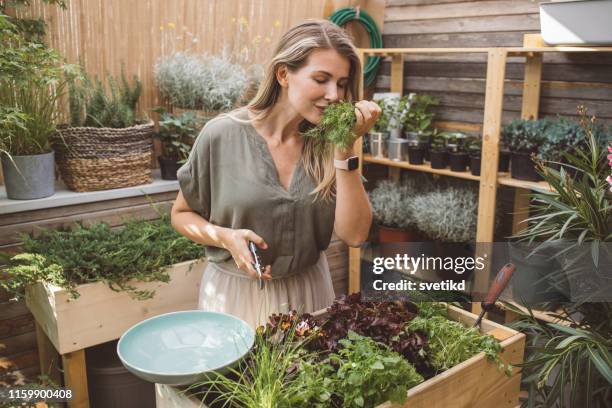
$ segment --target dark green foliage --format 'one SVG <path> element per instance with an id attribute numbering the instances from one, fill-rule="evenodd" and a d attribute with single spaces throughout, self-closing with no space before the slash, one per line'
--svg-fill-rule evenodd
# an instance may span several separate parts
<path id="1" fill-rule="evenodd" d="M 23 252 L 11 259 L 8 269 L 9 280 L 0 281 L 0 285 L 18 298 L 23 296 L 26 285 L 41 281 L 45 281 L 68 290 L 73 298 L 80 296 L 75 289 L 80 284 L 103 281 L 112 289 L 118 291 L 127 291 L 136 299 L 146 299 L 154 296 L 154 291 L 140 291 L 127 283 L 134 278 L 146 282 L 153 281 L 169 282 L 169 275 L 163 270 L 168 266 L 179 262 L 196 259 L 202 256 L 201 246 L 180 235 L 172 228 L 168 214 L 160 214 L 162 219 L 155 221 L 129 220 L 121 230 L 114 230 L 107 224 L 101 223 L 86 227 L 79 224 L 72 230 L 45 230 L 35 238 L 28 236 L 23 237 Z"/>
<path id="2" fill-rule="evenodd" d="M 320 123 L 316 126 L 308 130 L 304 134 L 305 137 L 314 138 L 317 142 L 319 153 L 330 145 L 346 149 L 350 148 L 357 136 L 352 131 L 356 123 L 355 106 L 349 102 L 340 102 L 331 105 L 326 108 Z"/>
<path id="3" fill-rule="evenodd" d="M 436 133 L 434 134 L 433 134 L 431 139 L 430 150 L 439 152 L 443 152 L 446 151 L 447 145 L 447 139 L 444 135 L 443 133 Z"/>
<path id="4" fill-rule="evenodd" d="M 374 125 L 373 130 L 376 132 L 384 132 L 388 131 L 389 126 L 390 122 L 390 116 L 392 113 L 392 107 L 383 99 L 375 101 L 381 109 L 381 114 L 377 121 Z"/>
<path id="5" fill-rule="evenodd" d="M 434 107 L 439 105 L 439 101 L 435 98 L 429 95 L 423 94 L 415 94 L 408 102 L 410 107 L 402 119 L 402 124 L 405 131 L 431 134 L 431 128 L 435 114 L 430 110 Z"/>
<path id="6" fill-rule="evenodd" d="M 501 139 L 511 152 L 533 153 L 538 151 L 546 139 L 546 132 L 552 123 L 549 119 L 530 120 L 516 119 L 503 128 L 501 134 Z"/>
<path id="7" fill-rule="evenodd" d="M 164 157 L 176 159 L 179 164 L 185 162 L 196 138 L 201 126 L 201 121 L 197 119 L 195 113 L 187 111 L 179 115 L 174 115 L 166 111 L 162 108 L 157 108 L 153 110 L 161 115 L 159 122 L 159 132 L 154 136 L 162 141 L 162 154 Z"/>
<path id="8" fill-rule="evenodd" d="M 112 75 L 107 76 L 108 93 L 105 89 L 105 85 L 97 76 L 93 82 L 85 74 L 81 84 L 73 83 L 70 88 L 69 98 L 71 126 L 107 127 L 114 128 L 124 128 L 132 126 L 140 122 L 135 117 L 136 105 L 141 94 L 142 88 L 141 83 L 135 75 L 133 79 L 135 85 L 131 87 L 125 75 L 124 68 L 122 65 L 120 85 Z"/>

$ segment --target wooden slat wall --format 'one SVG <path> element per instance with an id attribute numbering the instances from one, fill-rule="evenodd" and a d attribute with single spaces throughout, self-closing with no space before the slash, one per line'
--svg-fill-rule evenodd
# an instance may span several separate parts
<path id="1" fill-rule="evenodd" d="M 540 31 L 538 2 L 530 0 L 488 0 L 484 1 L 436 0 L 389 0 L 385 9 L 383 39 L 384 47 L 468 47 L 491 46 L 521 46 L 524 33 L 536 33 Z M 404 86 L 406 92 L 423 92 L 439 97 L 441 104 L 437 111 L 439 121 L 464 122 L 478 125 L 482 123 L 483 115 L 486 63 L 486 54 L 466 54 L 462 55 L 406 55 Z M 554 53 L 544 55 L 542 94 L 540 108 L 541 116 L 576 115 L 576 105 L 581 102 L 604 123 L 612 124 L 612 54 L 608 53 L 582 55 Z M 520 116 L 522 85 L 524 70 L 523 58 L 514 57 L 508 59 L 504 101 L 503 124 Z M 388 89 L 389 81 L 390 63 L 384 63 L 377 81 L 377 88 L 381 90 Z"/>

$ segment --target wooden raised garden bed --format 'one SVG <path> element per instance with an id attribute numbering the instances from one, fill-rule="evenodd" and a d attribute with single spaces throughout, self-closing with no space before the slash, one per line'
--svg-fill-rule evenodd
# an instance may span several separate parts
<path id="1" fill-rule="evenodd" d="M 65 354 L 117 339 L 134 324 L 151 317 L 168 312 L 197 309 L 200 282 L 206 262 L 198 260 L 179 263 L 169 267 L 167 271 L 172 279 L 167 283 L 133 281 L 129 282 L 139 290 L 155 290 L 154 298 L 144 300 L 135 300 L 126 292 L 118 292 L 111 290 L 104 282 L 99 282 L 80 285 L 75 289 L 81 294 L 77 299 L 71 299 L 68 291 L 46 283 L 39 283 L 29 286 L 26 290 L 26 305 L 59 354 Z"/>
<path id="2" fill-rule="evenodd" d="M 435 408 L 464 407 L 493 408 L 516 407 L 518 403 L 521 374 L 520 369 L 514 367 L 512 376 L 508 376 L 493 363 L 482 352 L 444 372 L 408 390 L 408 398 L 403 408 Z M 502 349 L 500 355 L 504 362 L 514 365 L 523 361 L 525 335 L 502 325 L 483 319 L 480 332 L 492 335 L 500 342 Z M 196 408 L 205 406 L 197 398 L 185 396 L 181 388 L 156 384 L 156 408 Z M 450 306 L 448 312 L 449 319 L 461 322 L 467 326 L 472 326 L 478 316 L 462 309 Z M 387 402 L 378 406 L 378 408 L 397 406 Z M 315 315 L 324 315 L 327 311 L 318 311 Z"/>

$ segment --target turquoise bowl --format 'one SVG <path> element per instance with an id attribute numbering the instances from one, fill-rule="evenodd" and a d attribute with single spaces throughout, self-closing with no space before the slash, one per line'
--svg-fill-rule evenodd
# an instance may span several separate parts
<path id="1" fill-rule="evenodd" d="M 121 337 L 117 346 L 117 353 L 124 366 L 135 375 L 149 382 L 172 385 L 185 385 L 192 384 L 205 377 L 206 373 L 215 372 L 223 374 L 233 367 L 247 354 L 254 344 L 255 332 L 246 322 L 234 316 L 223 313 L 194 310 L 175 312 L 159 315 L 141 322 L 128 329 Z"/>

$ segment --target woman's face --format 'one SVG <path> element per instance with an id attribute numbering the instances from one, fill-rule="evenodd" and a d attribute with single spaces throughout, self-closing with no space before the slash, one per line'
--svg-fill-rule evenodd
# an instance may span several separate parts
<path id="1" fill-rule="evenodd" d="M 309 56 L 305 65 L 295 72 L 286 71 L 286 81 L 280 83 L 287 88 L 289 102 L 300 115 L 313 124 L 319 124 L 324 110 L 329 104 L 345 99 L 349 79 L 350 61 L 333 49 L 316 49 Z"/>

